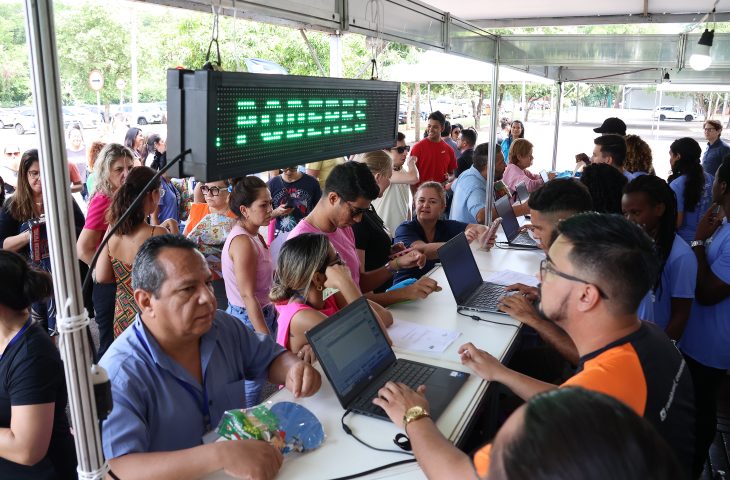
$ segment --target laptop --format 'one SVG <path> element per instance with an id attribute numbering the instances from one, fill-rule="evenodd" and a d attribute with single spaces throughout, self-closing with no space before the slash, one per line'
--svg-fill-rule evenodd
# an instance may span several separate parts
<path id="1" fill-rule="evenodd" d="M 526 232 L 520 232 L 520 227 L 511 205 L 509 197 L 504 196 L 495 202 L 495 206 L 498 216 L 502 218 L 501 224 L 507 239 L 507 243 L 511 246 L 522 248 L 535 249 L 539 248 L 534 239 Z"/>
<path id="2" fill-rule="evenodd" d="M 529 196 L 529 193 L 526 186 L 524 182 L 520 182 L 516 187 L 516 191 L 517 199 L 519 200 L 520 204 L 524 204 L 528 200 Z"/>
<path id="3" fill-rule="evenodd" d="M 306 336 L 337 396 L 343 408 L 368 416 L 390 421 L 385 411 L 372 403 L 379 389 L 388 381 L 402 382 L 414 389 L 423 384 L 427 386 L 426 394 L 430 407 L 430 415 L 436 421 L 469 377 L 469 373 L 448 369 L 402 359 L 397 359 L 382 329 L 366 299 L 361 297 L 307 332 Z"/>
<path id="4" fill-rule="evenodd" d="M 505 286 L 483 281 L 482 277 L 471 249 L 464 233 L 462 232 L 441 246 L 438 250 L 439 259 L 445 273 L 458 308 L 480 312 L 506 314 L 496 308 L 499 299 L 505 295 Z"/>

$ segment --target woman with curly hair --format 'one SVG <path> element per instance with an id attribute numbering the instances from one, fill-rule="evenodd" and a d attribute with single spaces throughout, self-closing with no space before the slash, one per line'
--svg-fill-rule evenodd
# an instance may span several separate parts
<path id="1" fill-rule="evenodd" d="M 676 140 L 671 144 L 669 152 L 672 171 L 667 181 L 677 197 L 677 216 L 676 223 L 678 234 L 688 243 L 693 242 L 698 223 L 711 204 L 713 176 L 704 171 L 700 162 L 701 148 L 697 141 L 687 136 Z"/>
<path id="2" fill-rule="evenodd" d="M 650 147 L 640 136 L 631 134 L 625 137 L 626 145 L 627 149 L 626 160 L 624 167 L 626 171 L 632 173 L 634 177 L 648 174 L 655 175 L 655 171 L 652 164 L 652 152 Z"/>

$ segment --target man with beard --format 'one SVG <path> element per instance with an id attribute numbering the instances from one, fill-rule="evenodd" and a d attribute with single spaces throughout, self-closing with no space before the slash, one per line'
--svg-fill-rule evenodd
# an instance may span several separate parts
<path id="1" fill-rule="evenodd" d="M 659 266 L 651 240 L 639 227 L 619 216 L 583 212 L 558 224 L 558 236 L 540 266 L 542 313 L 566 331 L 577 347 L 580 357 L 578 372 L 561 386 L 577 386 L 604 393 L 623 402 L 651 423 L 672 448 L 685 471 L 680 477 L 689 477 L 693 451 L 694 403 L 691 380 L 684 359 L 669 338 L 656 326 L 639 320 L 635 312 L 641 300 L 654 284 Z M 473 466 L 469 458 L 448 444 L 428 417 L 416 413 L 429 410 L 421 386 L 417 393 L 400 384 L 388 382 L 372 402 L 383 408 L 397 425 L 407 425 L 413 452 L 429 478 L 474 478 Z M 507 368 L 491 355 L 468 343 L 459 348 L 462 362 L 483 379 L 502 383 L 525 401 L 535 395 L 559 387 L 521 374 Z M 476 452 L 474 465 L 481 476 L 488 472 L 490 445 Z M 596 432 L 597 436 L 611 432 Z"/>

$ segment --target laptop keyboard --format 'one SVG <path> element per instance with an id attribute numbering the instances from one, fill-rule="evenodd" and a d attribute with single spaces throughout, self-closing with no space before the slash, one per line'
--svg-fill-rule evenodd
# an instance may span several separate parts
<path id="1" fill-rule="evenodd" d="M 537 245 L 536 241 L 526 232 L 522 232 L 516 236 L 510 243 L 518 245 L 522 245 L 535 246 Z"/>
<path id="2" fill-rule="evenodd" d="M 505 295 L 505 287 L 501 285 L 490 283 L 483 283 L 481 287 L 468 299 L 464 306 L 469 307 L 476 308 L 488 311 L 497 311 L 497 305 L 501 297 Z"/>
<path id="3" fill-rule="evenodd" d="M 436 369 L 432 367 L 401 361 L 396 363 L 382 383 L 376 383 L 372 385 L 353 403 L 352 408 L 360 412 L 367 413 L 371 413 L 380 416 L 384 415 L 384 411 L 376 405 L 372 404 L 372 399 L 376 397 L 379 389 L 388 381 L 402 383 L 415 390 L 419 386 L 426 383 L 426 382 Z"/>

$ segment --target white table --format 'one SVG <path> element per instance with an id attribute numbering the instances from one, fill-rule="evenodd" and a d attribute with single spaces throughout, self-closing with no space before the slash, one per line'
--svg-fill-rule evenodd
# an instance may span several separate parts
<path id="1" fill-rule="evenodd" d="M 395 346 L 394 350 L 399 357 L 457 370 L 468 371 L 460 362 L 457 351 L 460 345 L 469 341 L 500 359 L 505 357 L 517 336 L 519 323 L 506 316 L 495 314 L 478 314 L 483 317 L 512 325 L 500 325 L 474 320 L 457 314 L 455 302 L 442 268 L 438 266 L 429 274 L 444 289 L 421 301 L 403 303 L 391 307 L 395 322 L 408 321 L 462 332 L 443 354 L 409 352 Z M 410 458 L 404 455 L 376 452 L 358 443 L 341 429 L 340 419 L 344 411 L 323 373 L 322 389 L 313 397 L 296 401 L 313 412 L 322 422 L 326 437 L 324 444 L 318 450 L 286 459 L 277 479 L 309 479 L 326 480 L 361 472 L 383 465 Z M 485 395 L 489 383 L 472 374 L 437 422 L 438 429 L 454 443 L 462 439 L 467 430 L 468 424 Z M 537 272 L 539 262 L 544 256 L 541 251 L 523 251 L 494 248 L 488 253 L 471 246 L 479 267 L 483 273 L 508 269 L 531 275 Z M 397 449 L 392 440 L 402 430 L 391 423 L 351 413 L 345 420 L 358 438 L 379 448 Z M 416 463 L 412 463 L 378 472 L 365 477 L 371 479 L 387 478 L 420 479 L 426 478 Z M 269 399 L 273 402 L 295 401 L 291 393 L 283 388 Z M 222 474 L 207 477 L 211 479 L 228 478 Z"/>

